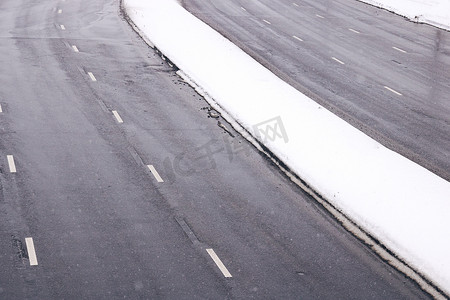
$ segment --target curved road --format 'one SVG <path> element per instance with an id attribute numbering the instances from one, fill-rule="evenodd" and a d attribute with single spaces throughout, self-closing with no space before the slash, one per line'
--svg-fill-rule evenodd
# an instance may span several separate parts
<path id="1" fill-rule="evenodd" d="M 120 15 L 118 1 L 95 0 L 51 1 L 3 0 L 0 4 L 0 264 L 0 299 L 153 299 L 157 298 L 186 299 L 254 298 L 303 299 L 429 299 L 416 285 L 382 261 L 342 227 L 237 134 L 232 139 L 219 125 L 214 112 L 209 112 L 205 101 L 175 75 L 175 70 L 144 44 Z"/>
<path id="2" fill-rule="evenodd" d="M 183 5 L 191 12 L 221 33 L 287 82 L 336 114 L 386 146 L 421 165 L 450 182 L 450 80 L 450 33 L 427 25 L 411 23 L 399 16 L 354 0 L 321 1 L 311 0 L 298 1 L 292 0 L 223 1 L 217 0 L 183 0 Z"/>

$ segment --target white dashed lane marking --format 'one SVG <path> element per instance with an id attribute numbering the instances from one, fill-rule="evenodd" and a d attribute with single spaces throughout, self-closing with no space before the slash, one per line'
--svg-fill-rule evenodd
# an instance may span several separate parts
<path id="1" fill-rule="evenodd" d="M 147 166 L 151 172 L 154 176 L 157 181 L 161 183 L 162 182 L 164 182 L 162 178 L 161 178 L 159 174 L 156 170 L 153 165 L 147 165 Z"/>
<path id="2" fill-rule="evenodd" d="M 118 123 L 123 123 L 123 121 L 121 117 L 120 116 L 117 111 L 113 110 L 115 111 L 112 111 L 112 112 Z"/>
<path id="3" fill-rule="evenodd" d="M 349 28 L 349 30 L 355 33 L 360 34 L 360 32 L 351 28 Z"/>
<path id="4" fill-rule="evenodd" d="M 95 81 L 93 82 L 97 81 L 95 77 L 92 72 L 88 72 L 88 74 L 92 81 Z"/>
<path id="5" fill-rule="evenodd" d="M 398 51 L 404 53 L 408 53 L 406 51 L 401 49 L 394 46 L 395 47 L 391 47 L 394 49 Z"/>
<path id="6" fill-rule="evenodd" d="M 11 173 L 16 173 L 17 170 L 16 169 L 15 163 L 13 155 L 7 155 L 7 159 L 9 167 Z"/>
<path id="7" fill-rule="evenodd" d="M 4 112 L 2 110 L 1 104 L 0 106 L 0 113 Z"/>
<path id="8" fill-rule="evenodd" d="M 78 50 L 77 46 L 73 45 L 72 47 L 74 51 L 75 52 L 79 52 L 79 48 Z"/>
<path id="9" fill-rule="evenodd" d="M 324 19 L 324 17 L 318 14 L 315 15 L 318 17 Z"/>
<path id="10" fill-rule="evenodd" d="M 332 59 L 341 64 L 344 65 L 345 63 L 338 59 L 334 57 L 331 57 Z"/>
<path id="11" fill-rule="evenodd" d="M 240 8 L 244 11 L 245 11 L 247 10 L 243 7 Z"/>
<path id="12" fill-rule="evenodd" d="M 291 3 L 295 6 L 298 7 L 300 6 L 296 3 Z"/>
<path id="13" fill-rule="evenodd" d="M 206 250 L 210 256 L 219 268 L 222 273 L 224 276 L 224 277 L 228 278 L 233 277 L 217 255 L 213 249 L 206 249 Z"/>
<path id="14" fill-rule="evenodd" d="M 33 266 L 38 265 L 38 263 L 35 249 L 33 239 L 30 237 L 26 238 L 25 239 L 26 244 L 29 260 L 30 265 Z"/>
<path id="15" fill-rule="evenodd" d="M 393 93 L 398 94 L 396 95 L 402 96 L 402 94 L 398 92 L 393 89 L 390 88 L 386 86 L 384 86 L 384 88 L 392 92 Z"/>
<path id="16" fill-rule="evenodd" d="M 264 22 L 270 25 L 272 24 L 268 21 L 264 19 L 263 20 Z"/>
<path id="17" fill-rule="evenodd" d="M 58 14 L 61 14 L 62 13 L 62 9 L 59 9 L 58 12 Z"/>
<path id="18" fill-rule="evenodd" d="M 299 40 L 300 41 L 304 41 L 302 39 L 294 35 L 293 37 L 292 35 L 293 38 Z"/>
<path id="19" fill-rule="evenodd" d="M 64 25 L 61 24 L 60 26 L 61 30 L 65 30 L 66 29 Z"/>

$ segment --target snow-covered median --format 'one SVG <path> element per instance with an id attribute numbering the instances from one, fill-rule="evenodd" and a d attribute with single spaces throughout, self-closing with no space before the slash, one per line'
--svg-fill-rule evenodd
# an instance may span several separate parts
<path id="1" fill-rule="evenodd" d="M 450 30 L 450 0 L 428 0 L 424 1 L 412 0 L 358 0 L 390 11 L 403 16 L 404 16 L 413 21 L 421 23 L 425 23 L 448 30 Z"/>
<path id="2" fill-rule="evenodd" d="M 128 15 L 145 36 L 240 124 L 250 132 L 254 132 L 252 126 L 280 116 L 288 141 L 282 138 L 261 140 L 272 152 L 311 187 L 363 228 L 415 268 L 424 274 L 448 293 L 450 288 L 450 183 L 378 143 L 334 115 L 274 75 L 229 41 L 185 10 L 175 0 L 124 0 L 124 6 Z"/>

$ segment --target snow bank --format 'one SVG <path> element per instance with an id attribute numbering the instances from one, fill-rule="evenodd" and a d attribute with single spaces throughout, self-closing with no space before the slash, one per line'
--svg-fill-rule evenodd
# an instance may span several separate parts
<path id="1" fill-rule="evenodd" d="M 415 268 L 419 270 L 446 291 L 450 292 L 450 183 L 378 143 L 334 115 L 274 75 L 233 44 L 171 0 L 125 0 L 124 5 L 128 15 L 149 40 L 153 43 L 193 81 L 204 89 L 225 111 L 250 132 L 254 132 L 251 126 L 280 116 L 288 139 L 278 138 L 261 141 L 294 172 L 335 206 Z"/>
<path id="2" fill-rule="evenodd" d="M 426 0 L 428 1 L 420 0 L 358 0 L 393 12 L 406 17 L 414 22 L 425 23 L 448 30 L 450 30 L 450 0 Z"/>

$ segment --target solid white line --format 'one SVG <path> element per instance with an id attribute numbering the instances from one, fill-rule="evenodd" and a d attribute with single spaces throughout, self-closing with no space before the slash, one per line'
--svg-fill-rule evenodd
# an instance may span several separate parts
<path id="1" fill-rule="evenodd" d="M 400 96 L 402 96 L 402 94 L 386 86 L 384 86 L 384 88 Z"/>
<path id="2" fill-rule="evenodd" d="M 59 9 L 58 12 L 58 14 L 61 14 L 62 13 L 62 9 Z"/>
<path id="3" fill-rule="evenodd" d="M 213 249 L 206 249 L 206 250 L 210 256 L 219 268 L 222 273 L 224 276 L 224 277 L 228 278 L 232 277 L 232 276 L 220 259 L 216 254 Z"/>
<path id="4" fill-rule="evenodd" d="M 391 47 L 394 49 L 398 51 L 404 53 L 408 53 L 406 51 L 396 47 Z"/>
<path id="5" fill-rule="evenodd" d="M 263 20 L 264 22 L 270 25 L 271 23 L 268 21 L 264 19 Z"/>
<path id="6" fill-rule="evenodd" d="M 300 41 L 304 41 L 302 39 L 294 35 L 295 36 L 291 36 L 294 38 Z"/>
<path id="7" fill-rule="evenodd" d="M 164 182 L 162 178 L 160 176 L 156 170 L 153 165 L 148 165 L 147 167 L 149 168 L 151 172 L 154 176 L 158 182 Z"/>
<path id="8" fill-rule="evenodd" d="M 294 6 L 299 7 L 299 5 L 295 3 L 292 3 Z"/>
<path id="9" fill-rule="evenodd" d="M 345 63 L 338 59 L 334 57 L 331 57 L 332 59 L 341 64 L 344 65 Z"/>
<path id="10" fill-rule="evenodd" d="M 0 113 L 4 112 L 2 110 L 1 104 L 0 106 Z"/>
<path id="11" fill-rule="evenodd" d="M 115 111 L 112 111 L 113 114 L 118 122 L 119 123 L 123 123 L 123 121 L 121 117 L 120 116 L 117 111 L 113 110 Z"/>
<path id="12" fill-rule="evenodd" d="M 94 73 L 88 72 L 88 74 L 92 81 L 95 81 L 93 82 L 97 81 L 94 75 L 92 74 Z"/>
<path id="13" fill-rule="evenodd" d="M 66 29 L 64 25 L 60 25 L 60 27 L 63 31 L 64 30 Z"/>
<path id="14" fill-rule="evenodd" d="M 248 11 L 243 7 L 240 8 L 244 11 Z"/>
<path id="15" fill-rule="evenodd" d="M 27 237 L 29 238 L 25 238 L 29 260 L 31 266 L 33 266 L 38 265 L 38 263 L 33 240 L 31 237 Z"/>
<path id="16" fill-rule="evenodd" d="M 78 50 L 77 46 L 73 45 L 72 47 L 74 51 L 75 52 L 79 52 L 79 48 Z"/>
<path id="17" fill-rule="evenodd" d="M 7 155 L 8 165 L 9 163 L 9 168 L 11 173 L 16 173 L 16 168 L 13 155 Z"/>
<path id="18" fill-rule="evenodd" d="M 325 18 L 323 16 L 316 14 L 316 16 L 320 18 Z"/>
<path id="19" fill-rule="evenodd" d="M 351 28 L 349 28 L 349 30 L 355 33 L 360 34 L 360 32 Z"/>

